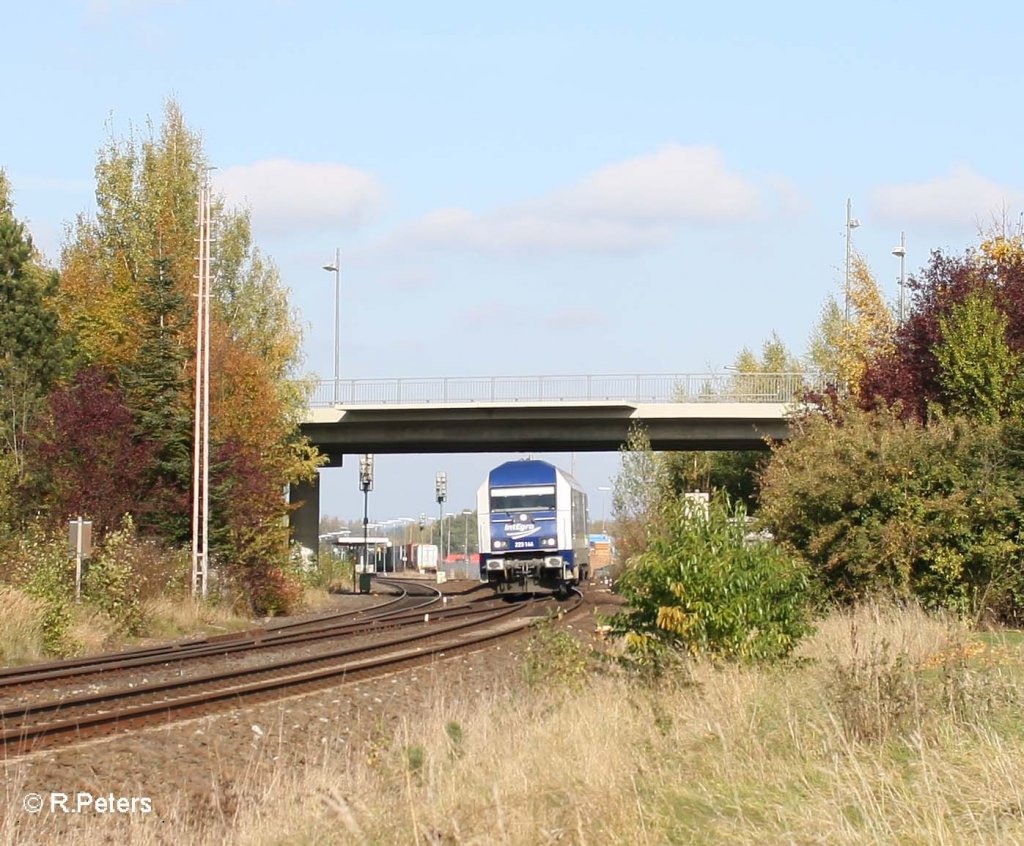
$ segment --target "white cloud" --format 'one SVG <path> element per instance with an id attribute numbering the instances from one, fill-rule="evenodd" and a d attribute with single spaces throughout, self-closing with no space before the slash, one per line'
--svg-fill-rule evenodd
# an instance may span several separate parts
<path id="1" fill-rule="evenodd" d="M 750 183 L 728 170 L 719 151 L 709 146 L 684 147 L 672 143 L 653 153 L 601 168 L 570 188 L 555 195 L 550 204 L 554 209 L 585 217 L 643 220 L 678 220 L 699 223 L 727 222 L 749 217 L 757 211 L 759 204 L 758 190 Z"/>
<path id="2" fill-rule="evenodd" d="M 391 240 L 430 246 L 471 248 L 483 251 L 630 251 L 667 243 L 678 224 L 721 225 L 754 218 L 764 207 L 759 187 L 728 169 L 720 152 L 711 147 L 668 145 L 655 152 L 598 169 L 575 184 L 521 204 L 478 215 L 460 208 L 438 209 L 400 230 Z"/>
<path id="3" fill-rule="evenodd" d="M 872 203 L 874 210 L 879 216 L 897 222 L 912 221 L 939 224 L 972 225 L 1000 212 L 1005 206 L 1019 203 L 1022 195 L 1013 189 L 998 184 L 966 166 L 957 166 L 947 175 L 925 182 L 882 187 L 873 192 Z"/>
<path id="4" fill-rule="evenodd" d="M 224 194 L 229 203 L 248 206 L 251 210 L 254 228 L 273 234 L 335 230 L 341 227 L 355 227 L 370 217 L 380 206 L 384 190 L 371 174 L 344 165 L 324 163 L 307 163 L 281 159 L 273 159 L 214 172 L 214 186 Z"/>

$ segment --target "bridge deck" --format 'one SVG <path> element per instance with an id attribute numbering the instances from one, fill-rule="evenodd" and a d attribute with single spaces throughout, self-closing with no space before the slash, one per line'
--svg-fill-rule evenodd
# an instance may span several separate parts
<path id="1" fill-rule="evenodd" d="M 344 454 L 377 453 L 400 453 L 614 451 L 621 447 L 634 423 L 643 425 L 655 450 L 708 449 L 766 449 L 768 439 L 781 440 L 787 438 L 786 403 L 643 403 L 619 401 L 385 404 L 311 409 L 302 427 L 305 434 L 335 462 Z"/>

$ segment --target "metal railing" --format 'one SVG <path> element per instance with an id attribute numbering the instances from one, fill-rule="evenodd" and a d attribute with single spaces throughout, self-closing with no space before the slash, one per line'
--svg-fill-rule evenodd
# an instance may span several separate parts
<path id="1" fill-rule="evenodd" d="M 753 373 L 727 372 L 694 374 L 545 375 L 508 377 L 442 377 L 381 379 L 321 380 L 312 382 L 310 407 L 365 405 L 404 405 L 493 402 L 497 403 L 579 401 L 672 402 L 741 402 L 790 403 L 805 392 L 823 390 L 831 380 L 821 373 Z"/>

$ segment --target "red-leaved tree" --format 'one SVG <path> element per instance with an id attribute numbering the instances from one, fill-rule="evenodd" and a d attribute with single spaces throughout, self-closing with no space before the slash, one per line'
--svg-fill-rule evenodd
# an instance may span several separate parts
<path id="1" fill-rule="evenodd" d="M 99 535 L 118 525 L 125 512 L 138 516 L 146 507 L 146 481 L 154 453 L 153 445 L 135 437 L 135 421 L 125 405 L 121 392 L 108 373 L 97 367 L 89 367 L 78 372 L 70 384 L 55 391 L 50 397 L 47 423 L 31 440 L 28 452 L 32 486 L 47 504 L 53 521 L 79 516 L 91 519 Z"/>
<path id="2" fill-rule="evenodd" d="M 272 455 L 259 453 L 252 445 L 231 437 L 226 442 L 214 445 L 211 479 L 211 503 L 214 517 L 211 529 L 211 556 L 231 583 L 240 588 L 253 614 L 270 615 L 286 612 L 298 598 L 300 586 L 284 567 L 280 552 L 288 544 L 287 510 L 280 484 L 280 471 L 276 464 L 286 459 L 283 449 L 277 459 Z"/>
<path id="3" fill-rule="evenodd" d="M 954 307 L 962 305 L 971 295 L 988 294 L 1006 318 L 1005 343 L 1015 354 L 1024 351 L 1024 250 L 1018 240 L 996 237 L 961 255 L 948 255 L 938 250 L 933 252 L 929 263 L 920 274 L 909 277 L 908 286 L 912 295 L 912 306 L 908 319 L 897 329 L 894 348 L 888 353 L 869 362 L 860 389 L 861 405 L 870 408 L 882 401 L 888 404 L 900 402 L 904 416 L 926 420 L 930 403 L 948 409 L 951 398 L 944 391 L 936 349 L 945 342 L 942 326 L 949 319 Z"/>

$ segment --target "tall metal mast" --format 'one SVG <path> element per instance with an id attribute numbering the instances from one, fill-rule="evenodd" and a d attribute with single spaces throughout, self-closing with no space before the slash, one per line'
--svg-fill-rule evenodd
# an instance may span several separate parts
<path id="1" fill-rule="evenodd" d="M 210 192 L 208 178 L 204 172 L 199 189 L 198 200 L 198 259 L 197 284 L 195 397 L 194 416 L 192 547 L 192 574 L 191 587 L 193 596 L 200 595 L 205 599 L 208 594 L 209 568 L 208 556 L 209 502 L 209 378 L 211 214 Z"/>

